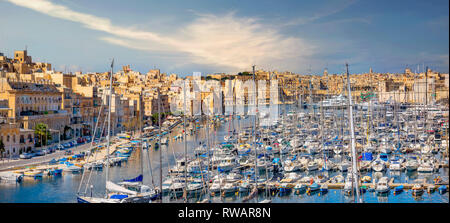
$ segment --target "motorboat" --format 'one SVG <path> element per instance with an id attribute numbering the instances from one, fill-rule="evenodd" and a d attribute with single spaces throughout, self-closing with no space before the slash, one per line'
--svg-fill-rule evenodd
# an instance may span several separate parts
<path id="1" fill-rule="evenodd" d="M 236 183 L 232 182 L 229 182 L 225 183 L 225 184 L 222 189 L 224 193 L 228 194 L 229 193 L 236 193 L 234 192 L 238 191 L 238 185 L 237 187 Z"/>
<path id="2" fill-rule="evenodd" d="M 221 187 L 222 189 L 223 184 L 223 180 L 217 179 L 215 180 L 214 180 L 209 189 L 210 192 L 212 193 L 216 193 L 220 192 Z"/>
<path id="3" fill-rule="evenodd" d="M 355 190 L 355 188 L 353 182 L 350 178 L 346 178 L 348 179 L 345 182 L 343 192 L 344 190 L 344 194 L 348 196 L 352 195 Z"/>
<path id="4" fill-rule="evenodd" d="M 388 179 L 387 177 L 383 177 L 377 182 L 376 187 L 375 189 L 377 193 L 382 194 L 389 192 L 390 188 L 388 184 Z"/>
<path id="5" fill-rule="evenodd" d="M 312 161 L 308 162 L 307 166 L 307 170 L 310 171 L 318 170 L 318 163 L 315 161 Z"/>
<path id="6" fill-rule="evenodd" d="M 402 185 L 395 187 L 394 190 L 394 195 L 398 195 L 399 194 L 404 190 L 404 186 Z"/>
<path id="7" fill-rule="evenodd" d="M 345 178 L 341 175 L 338 175 L 333 177 L 330 179 L 331 184 L 332 183 L 340 183 L 344 182 Z"/>
<path id="8" fill-rule="evenodd" d="M 239 192 L 246 192 L 250 191 L 251 187 L 251 185 L 249 181 L 247 180 L 243 181 L 239 184 Z"/>
<path id="9" fill-rule="evenodd" d="M 406 162 L 405 166 L 407 171 L 416 171 L 418 169 L 419 165 L 418 161 L 415 159 L 410 159 Z"/>
<path id="10" fill-rule="evenodd" d="M 290 172 L 301 171 L 302 169 L 302 164 L 298 162 L 293 162 L 290 160 L 286 160 L 284 163 L 283 168 L 285 172 Z"/>
<path id="11" fill-rule="evenodd" d="M 225 178 L 226 182 L 228 182 L 233 183 L 242 179 L 242 175 L 241 175 L 237 173 L 232 172 L 228 174 Z"/>
<path id="12" fill-rule="evenodd" d="M 344 161 L 342 162 L 337 165 L 339 170 L 342 172 L 343 172 L 347 171 L 350 166 L 351 166 L 350 162 Z"/>
<path id="13" fill-rule="evenodd" d="M 314 183 L 309 186 L 308 187 L 308 191 L 311 192 L 315 192 L 320 190 L 321 186 L 318 184 L 314 182 Z"/>
<path id="14" fill-rule="evenodd" d="M 187 188 L 186 189 L 189 194 L 194 194 L 200 192 L 203 188 L 203 184 L 195 182 L 192 182 L 187 184 Z M 179 188 L 178 189 L 179 191 Z"/>
<path id="15" fill-rule="evenodd" d="M 290 193 L 292 188 L 295 187 L 290 183 L 281 183 L 279 186 L 279 193 L 282 195 L 286 195 Z"/>
<path id="16" fill-rule="evenodd" d="M 434 169 L 432 162 L 428 161 L 425 161 L 421 163 L 417 169 L 418 172 L 421 173 L 431 173 L 435 170 Z"/>
<path id="17" fill-rule="evenodd" d="M 280 182 L 294 182 L 298 181 L 300 177 L 297 173 L 293 172 L 289 172 L 291 173 L 286 173 L 284 179 Z"/>
<path id="18" fill-rule="evenodd" d="M 391 162 L 389 166 L 389 170 L 392 171 L 401 171 L 403 169 L 401 164 L 400 161 L 396 160 L 391 160 Z"/>
<path id="19" fill-rule="evenodd" d="M 385 163 L 382 161 L 378 159 L 374 161 L 371 166 L 372 166 L 372 170 L 376 172 L 380 172 L 385 170 Z"/>
<path id="20" fill-rule="evenodd" d="M 41 170 L 28 170 L 30 171 L 25 171 L 23 175 L 26 177 L 42 177 L 43 175 L 43 171 Z"/>
<path id="21" fill-rule="evenodd" d="M 320 191 L 323 195 L 324 194 L 328 192 L 328 184 L 322 184 L 320 187 Z"/>
<path id="22" fill-rule="evenodd" d="M 77 173 L 81 172 L 83 168 L 72 164 L 73 165 L 68 165 L 65 167 L 63 169 L 64 172 Z"/>
<path id="23" fill-rule="evenodd" d="M 297 183 L 294 187 L 294 190 L 298 193 L 306 191 L 306 187 L 307 189 L 306 185 L 305 185 L 301 183 Z"/>
<path id="24" fill-rule="evenodd" d="M 414 185 L 411 190 L 412 190 L 412 195 L 415 196 L 420 196 L 424 193 L 424 189 L 423 185 L 419 184 L 414 184 Z"/>
<path id="25" fill-rule="evenodd" d="M 23 179 L 23 175 L 21 174 L 16 173 L 12 172 L 0 172 L 0 182 L 5 183 L 12 183 L 21 182 Z"/>

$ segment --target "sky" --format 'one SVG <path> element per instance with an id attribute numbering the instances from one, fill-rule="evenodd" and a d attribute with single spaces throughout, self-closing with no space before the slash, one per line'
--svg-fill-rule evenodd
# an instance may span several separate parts
<path id="1" fill-rule="evenodd" d="M 256 65 L 256 69 L 287 71 L 303 74 L 322 74 L 325 68 L 331 73 L 344 73 L 345 63 L 349 64 L 350 73 L 367 73 L 370 68 L 379 73 L 399 73 L 408 67 L 415 71 L 422 71 L 424 66 L 443 73 L 449 73 L 449 0 L 414 1 L 410 0 L 332 0 L 328 1 L 304 0 L 202 0 L 174 1 L 132 0 L 128 1 L 112 0 L 98 1 L 88 0 L 0 0 L 0 52 L 11 58 L 15 50 L 27 49 L 34 61 L 49 62 L 58 71 L 106 72 L 109 68 L 113 57 L 117 71 L 123 65 L 130 65 L 132 69 L 144 73 L 157 67 L 162 72 L 191 76 L 192 72 L 213 73 L 234 73 L 251 70 L 251 65 Z"/>

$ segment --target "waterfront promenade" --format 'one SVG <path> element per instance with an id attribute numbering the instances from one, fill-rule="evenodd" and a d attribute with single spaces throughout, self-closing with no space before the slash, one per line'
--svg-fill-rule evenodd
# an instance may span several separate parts
<path id="1" fill-rule="evenodd" d="M 9 170 L 18 169 L 25 166 L 37 165 L 43 163 L 49 162 L 53 159 L 57 160 L 70 155 L 65 155 L 65 151 L 70 150 L 75 154 L 82 152 L 84 152 L 89 151 L 91 147 L 91 143 L 84 143 L 86 144 L 79 145 L 68 149 L 62 150 L 57 150 L 53 153 L 47 154 L 43 156 L 36 156 L 29 159 L 21 159 L 19 158 L 11 160 L 6 159 L 2 161 L 0 161 L 0 171 L 5 171 Z"/>

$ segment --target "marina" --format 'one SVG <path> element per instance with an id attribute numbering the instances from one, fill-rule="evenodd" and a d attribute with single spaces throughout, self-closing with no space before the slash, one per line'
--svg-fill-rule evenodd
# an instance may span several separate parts
<path id="1" fill-rule="evenodd" d="M 158 147 L 158 135 L 143 138 L 117 137 L 111 150 L 111 160 L 122 160 L 121 164 L 110 162 L 110 176 L 112 182 L 120 182 L 127 178 L 143 175 L 142 184 L 158 190 L 159 172 L 159 157 L 160 148 L 163 155 L 163 176 L 170 176 L 163 178 L 163 202 L 205 202 L 259 202 L 267 200 L 274 202 L 354 202 L 354 198 L 345 193 L 346 183 L 350 176 L 351 171 L 349 152 L 345 145 L 330 134 L 324 138 L 324 147 L 307 135 L 314 135 L 317 141 L 321 141 L 320 125 L 306 123 L 313 122 L 314 117 L 308 116 L 308 109 L 302 109 L 296 117 L 293 112 L 287 112 L 283 115 L 286 123 L 284 127 L 282 121 L 272 127 L 272 132 L 262 128 L 258 134 L 257 155 L 253 153 L 250 138 L 246 134 L 252 126 L 253 117 L 237 116 L 232 117 L 218 116 L 208 120 L 204 118 L 189 121 L 186 130 L 188 160 L 186 170 L 188 174 L 184 177 L 184 154 L 183 123 L 178 122 L 172 130 L 164 129 L 167 143 Z M 414 142 L 409 141 L 406 132 L 399 137 L 405 148 L 396 149 L 391 143 L 391 153 L 382 153 L 383 146 L 377 146 L 376 141 L 372 139 L 371 149 L 365 145 L 367 137 L 358 137 L 358 148 L 361 152 L 359 159 L 360 187 L 365 189 L 361 195 L 365 202 L 448 202 L 448 157 L 444 156 L 446 151 L 442 144 L 434 143 L 429 139 L 417 140 L 418 146 L 414 146 Z M 92 186 L 85 191 L 89 194 L 94 188 L 105 188 L 106 184 L 102 180 L 105 176 L 104 170 L 106 150 L 103 148 L 89 156 L 89 163 L 86 157 L 73 160 L 74 166 L 84 167 L 80 172 L 67 170 L 67 161 L 53 165 L 42 165 L 27 169 L 15 170 L 14 173 L 23 176 L 20 183 L 0 183 L 0 193 L 18 192 L 25 188 L 31 190 L 44 188 L 53 184 L 60 185 L 63 181 L 72 183 L 72 189 L 64 188 L 73 191 L 69 198 L 56 196 L 54 202 L 76 202 L 75 194 L 82 180 L 82 173 L 91 173 Z M 380 193 L 376 191 L 377 184 L 382 177 L 389 178 L 387 193 Z M 416 185 L 421 185 L 424 189 L 424 194 L 417 196 L 412 194 Z M 417 169 L 408 169 L 408 156 L 417 161 Z M 432 163 L 430 171 L 418 171 L 419 167 L 424 166 L 430 159 Z M 140 167 L 149 156 L 151 169 Z M 345 117 L 345 113 L 333 113 L 336 119 Z M 256 184 L 258 188 L 258 196 L 251 196 Z M 52 169 L 63 169 L 60 174 L 50 173 Z M 393 169 L 395 162 L 400 160 L 400 169 Z M 293 137 L 279 138 L 288 131 Z M 425 142 L 434 147 L 424 151 Z M 286 111 L 299 108 L 288 104 Z M 255 156 L 256 156 L 258 171 L 254 173 Z M 378 171 L 375 164 L 380 164 L 385 167 Z M 8 202 L 8 196 L 2 196 L 4 202 Z M 187 193 L 182 192 L 187 182 Z M 209 128 L 196 128 L 207 124 Z M 299 125 L 294 125 L 294 120 L 298 120 Z M 329 131 L 340 132 L 330 127 Z M 208 157 L 208 142 L 211 146 Z M 158 198 L 148 202 L 159 202 Z M 309 148 L 316 145 L 314 151 Z M 142 144 L 146 149 L 140 150 Z M 127 152 L 123 148 L 131 148 Z M 407 115 L 406 111 L 399 114 Z M 381 145 L 384 140 L 378 140 Z M 35 177 L 32 172 L 38 172 Z M 389 128 L 378 128 L 385 130 Z"/>

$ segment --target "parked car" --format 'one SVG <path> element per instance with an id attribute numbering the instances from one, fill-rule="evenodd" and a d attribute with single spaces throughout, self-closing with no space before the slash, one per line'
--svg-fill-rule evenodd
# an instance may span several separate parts
<path id="1" fill-rule="evenodd" d="M 64 145 L 61 144 L 55 147 L 57 148 L 55 149 L 60 150 L 64 150 Z"/>
<path id="2" fill-rule="evenodd" d="M 32 155 L 29 153 L 22 153 L 22 155 L 21 153 L 19 157 L 22 159 L 28 159 L 32 158 Z"/>

